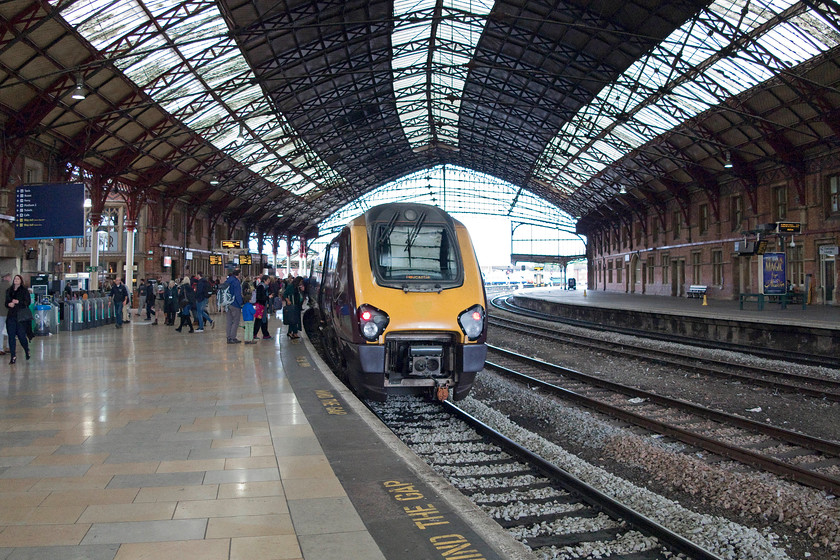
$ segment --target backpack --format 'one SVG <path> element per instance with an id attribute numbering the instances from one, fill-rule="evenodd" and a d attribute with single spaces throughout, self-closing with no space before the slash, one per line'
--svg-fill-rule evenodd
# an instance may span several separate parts
<path id="1" fill-rule="evenodd" d="M 217 302 L 220 308 L 226 309 L 234 302 L 234 298 L 231 292 L 229 284 L 226 282 L 219 286 L 217 294 Z"/>

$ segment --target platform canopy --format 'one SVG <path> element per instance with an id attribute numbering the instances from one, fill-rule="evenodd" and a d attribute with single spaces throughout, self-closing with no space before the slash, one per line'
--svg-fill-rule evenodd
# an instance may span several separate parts
<path id="1" fill-rule="evenodd" d="M 840 13 L 836 2 L 773 0 L 664 1 L 620 0 L 549 2 L 534 0 L 333 0 L 7 0 L 0 3 L 0 115 L 5 163 L 0 172 L 3 188 L 15 187 L 11 167 L 24 141 L 35 141 L 49 156 L 49 164 L 147 193 L 146 199 L 179 200 L 265 233 L 303 235 L 355 197 L 412 172 L 448 163 L 492 175 L 534 193 L 582 220 L 652 205 L 702 189 L 715 201 L 722 181 L 735 177 L 748 188 L 762 168 L 780 167 L 795 180 L 806 173 L 809 157 L 836 145 L 840 124 Z"/>

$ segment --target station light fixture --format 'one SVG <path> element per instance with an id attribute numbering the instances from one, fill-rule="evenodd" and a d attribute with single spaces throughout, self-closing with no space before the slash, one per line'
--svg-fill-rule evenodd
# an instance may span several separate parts
<path id="1" fill-rule="evenodd" d="M 623 185 L 621 185 L 619 190 L 619 194 L 626 194 L 627 192 L 626 187 Z"/>
<path id="2" fill-rule="evenodd" d="M 87 91 L 84 84 L 82 77 L 78 75 L 76 85 L 71 95 L 71 98 L 77 100 L 84 100 L 87 95 Z"/>
<path id="3" fill-rule="evenodd" d="M 726 151 L 726 156 L 724 164 L 724 168 L 729 169 L 733 167 L 733 164 L 731 159 L 731 155 L 730 151 Z"/>

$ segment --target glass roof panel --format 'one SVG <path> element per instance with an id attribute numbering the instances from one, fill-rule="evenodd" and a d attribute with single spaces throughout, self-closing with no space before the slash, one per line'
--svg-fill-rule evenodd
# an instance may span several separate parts
<path id="1" fill-rule="evenodd" d="M 394 18 L 396 22 L 391 38 L 394 55 L 392 62 L 398 111 L 403 129 L 410 144 L 415 149 L 431 143 L 439 135 L 447 136 L 447 143 L 457 145 L 458 132 L 448 128 L 456 125 L 466 76 L 466 66 L 472 57 L 484 26 L 485 18 L 492 8 L 493 2 L 489 0 L 443 0 L 442 17 L 433 20 L 436 0 L 399 0 L 394 3 Z M 416 120 L 417 108 L 404 102 L 407 96 L 415 96 L 432 105 L 424 108 L 426 112 L 438 115 L 453 123 L 443 123 L 447 130 L 438 129 L 438 125 L 428 120 L 420 126 Z M 431 78 L 427 83 L 426 62 L 433 44 Z M 406 68 L 417 68 L 410 82 L 404 73 Z M 443 104 L 449 105 L 446 109 L 440 109 Z"/>
<path id="2" fill-rule="evenodd" d="M 254 124 L 285 132 L 291 129 L 284 117 L 269 109 L 255 77 L 228 33 L 227 26 L 214 0 L 192 0 L 188 12 L 182 0 L 122 0 L 116 1 L 94 0 L 67 3 L 59 0 L 49 0 L 56 10 L 94 46 L 106 56 L 114 54 L 112 50 L 119 41 L 120 52 L 114 63 L 140 88 L 147 86 L 162 75 L 186 64 L 192 72 L 177 77 L 165 90 L 152 88 L 150 94 L 166 111 L 177 112 L 184 124 L 204 128 L 219 122 L 228 123 L 229 131 L 211 133 L 214 137 L 206 139 L 235 159 L 256 169 L 265 168 L 283 152 L 288 140 L 284 136 L 274 135 L 251 139 L 246 146 L 232 141 L 238 133 L 238 122 L 253 115 L 253 104 L 259 100 L 266 109 Z M 342 184 L 341 178 L 303 143 L 299 143 L 311 165 L 301 169 L 310 179 L 328 185 Z M 227 90 L 224 98 L 214 95 L 214 89 L 223 84 Z M 208 100 L 195 107 L 183 99 L 195 100 L 203 97 Z M 152 22 L 149 13 L 159 21 Z"/>
<path id="3" fill-rule="evenodd" d="M 385 203 L 406 201 L 435 205 L 454 215 L 459 220 L 459 214 L 474 214 L 503 217 L 513 222 L 542 226 L 567 233 L 568 237 L 578 242 L 580 254 L 585 252 L 584 241 L 574 233 L 575 219 L 560 208 L 514 185 L 491 176 L 456 166 L 447 165 L 419 171 L 405 176 L 372 191 L 347 204 L 318 225 L 323 236 L 312 243 L 313 249 L 319 250 L 350 220 L 374 206 Z M 472 232 L 475 243 L 478 232 Z"/>
<path id="4" fill-rule="evenodd" d="M 591 104 L 581 109 L 548 145 L 539 159 L 534 175 L 536 179 L 550 183 L 568 183 L 567 170 L 584 183 L 606 165 L 624 157 L 630 151 L 650 141 L 655 137 L 723 101 L 773 77 L 782 69 L 796 65 L 840 44 L 840 34 L 814 10 L 808 9 L 785 22 L 778 16 L 794 4 L 794 0 L 754 0 L 745 5 L 742 0 L 717 0 L 693 19 L 682 26 L 629 68 L 616 83 L 606 85 Z M 764 29 L 760 27 L 774 18 L 780 20 Z M 732 50 L 728 57 L 718 54 L 725 48 Z"/>

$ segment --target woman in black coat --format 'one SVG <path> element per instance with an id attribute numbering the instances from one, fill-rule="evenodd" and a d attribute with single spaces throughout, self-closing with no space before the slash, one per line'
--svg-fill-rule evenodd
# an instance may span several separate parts
<path id="1" fill-rule="evenodd" d="M 180 319 L 181 319 L 179 327 L 174 330 L 180 332 L 185 325 L 189 326 L 189 332 L 193 334 L 194 328 L 191 319 L 191 311 L 195 309 L 196 305 L 196 299 L 194 290 L 192 288 L 189 277 L 184 277 L 179 289 L 179 293 Z"/>
<path id="2" fill-rule="evenodd" d="M 166 316 L 165 324 L 167 325 L 174 326 L 175 317 L 179 309 L 178 287 L 175 281 L 170 281 L 164 290 L 164 312 Z"/>
<path id="3" fill-rule="evenodd" d="M 16 364 L 16 344 L 15 337 L 17 337 L 25 351 L 26 359 L 30 359 L 29 343 L 27 337 L 27 325 L 20 323 L 19 314 L 26 321 L 32 321 L 30 312 L 28 318 L 23 317 L 25 312 L 19 310 L 25 309 L 28 310 L 31 300 L 29 292 L 20 275 L 15 275 L 11 286 L 7 290 L 5 298 L 5 305 L 8 309 L 8 314 L 6 322 L 6 327 L 9 341 L 10 355 L 11 355 L 10 364 Z"/>

